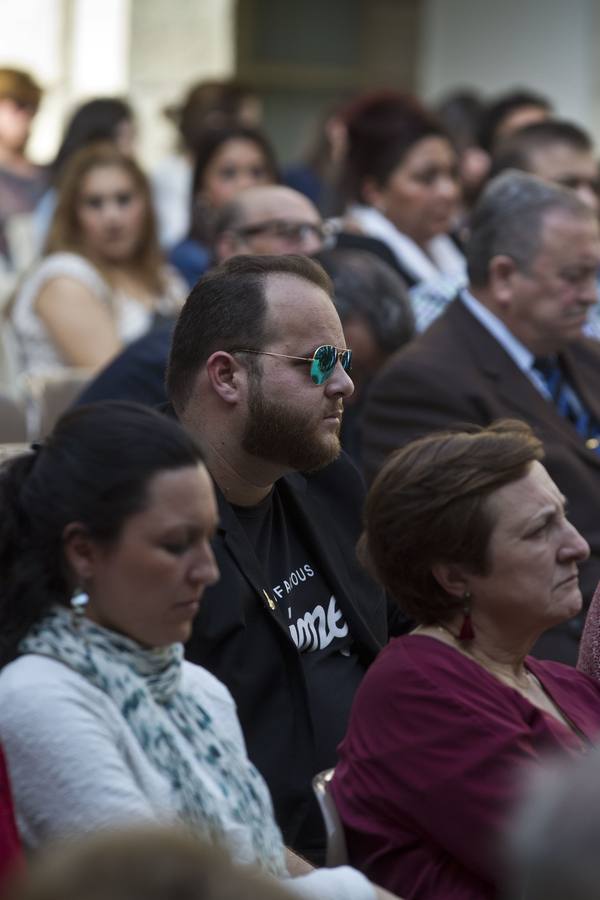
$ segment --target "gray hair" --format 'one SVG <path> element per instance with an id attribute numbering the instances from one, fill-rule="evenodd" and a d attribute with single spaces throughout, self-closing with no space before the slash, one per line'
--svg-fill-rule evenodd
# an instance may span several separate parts
<path id="1" fill-rule="evenodd" d="M 597 850 L 600 833 L 600 755 L 597 749 L 582 759 L 557 762 L 529 775 L 529 782 L 522 805 L 513 823 L 508 838 L 508 882 L 504 897 L 526 900 L 596 900 L 600 883 L 600 855 Z"/>
<path id="2" fill-rule="evenodd" d="M 488 283 L 490 261 L 496 256 L 505 255 L 511 258 L 520 270 L 526 272 L 540 248 L 540 240 L 545 217 L 556 211 L 578 217 L 593 217 L 594 213 L 570 190 L 544 181 L 532 175 L 514 170 L 507 170 L 488 183 L 471 216 L 465 251 L 470 282 L 473 286 L 483 287 Z"/>

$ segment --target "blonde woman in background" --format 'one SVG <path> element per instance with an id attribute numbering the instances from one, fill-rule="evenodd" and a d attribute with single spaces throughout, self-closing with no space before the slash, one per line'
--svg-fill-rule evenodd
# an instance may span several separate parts
<path id="1" fill-rule="evenodd" d="M 71 159 L 61 180 L 56 209 L 49 233 L 44 259 L 25 279 L 17 291 L 11 310 L 18 369 L 31 375 L 67 367 L 98 369 L 111 359 L 122 347 L 150 329 L 158 316 L 174 316 L 186 295 L 185 285 L 165 263 L 158 244 L 147 179 L 137 163 L 109 143 L 85 147 Z"/>

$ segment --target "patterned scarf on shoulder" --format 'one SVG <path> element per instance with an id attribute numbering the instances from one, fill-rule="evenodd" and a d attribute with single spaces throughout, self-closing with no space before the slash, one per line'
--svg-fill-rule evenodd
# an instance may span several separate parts
<path id="1" fill-rule="evenodd" d="M 274 819 L 271 799 L 265 781 L 245 755 L 245 748 L 221 737 L 218 724 L 202 705 L 202 697 L 181 690 L 183 647 L 179 643 L 156 649 L 145 649 L 132 640 L 101 627 L 85 619 L 75 627 L 68 609 L 56 605 L 43 619 L 34 625 L 20 645 L 20 652 L 44 655 L 57 660 L 77 672 L 113 700 L 150 762 L 170 783 L 174 808 L 181 820 L 191 825 L 209 840 L 225 845 L 240 862 L 256 862 L 265 870 L 277 876 L 286 876 L 282 838 Z"/>

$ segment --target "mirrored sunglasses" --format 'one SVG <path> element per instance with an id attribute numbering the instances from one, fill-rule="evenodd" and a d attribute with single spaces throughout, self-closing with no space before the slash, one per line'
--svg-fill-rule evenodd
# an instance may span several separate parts
<path id="1" fill-rule="evenodd" d="M 352 355 L 352 350 L 348 349 L 339 350 L 332 345 L 322 345 L 315 350 L 311 365 L 310 373 L 311 377 L 315 384 L 320 385 L 324 383 L 333 373 L 338 360 L 347 373 L 351 369 Z"/>
<path id="2" fill-rule="evenodd" d="M 311 362 L 310 374 L 312 380 L 316 385 L 321 385 L 327 381 L 334 372 L 338 360 L 345 372 L 350 372 L 352 360 L 352 349 L 339 349 L 332 345 L 321 345 L 314 352 L 313 357 L 302 357 L 268 351 L 243 348 L 230 351 L 232 353 L 248 353 Z"/>

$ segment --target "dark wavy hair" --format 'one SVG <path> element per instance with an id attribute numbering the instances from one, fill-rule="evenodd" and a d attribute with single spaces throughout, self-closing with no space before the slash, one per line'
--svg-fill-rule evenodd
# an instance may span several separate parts
<path id="1" fill-rule="evenodd" d="M 72 588 L 61 545 L 64 528 L 71 522 L 82 522 L 91 537 L 107 546 L 115 544 L 128 517 L 144 509 L 149 481 L 159 472 L 192 466 L 203 459 L 196 443 L 176 421 L 138 404 L 118 401 L 110 401 L 81 407 L 62 416 L 51 434 L 40 448 L 11 459 L 0 468 L 0 569 L 2 576 L 0 587 L 0 667 L 15 657 L 19 641 L 52 604 L 67 604 Z"/>
<path id="2" fill-rule="evenodd" d="M 371 93 L 363 96 L 345 110 L 343 117 L 347 127 L 348 148 L 343 183 L 344 191 L 350 201 L 364 201 L 363 191 L 365 179 L 371 179 L 380 186 L 384 186 L 392 173 L 415 144 L 426 137 L 437 136 L 450 139 L 442 123 L 413 96 L 390 90 Z"/>
<path id="3" fill-rule="evenodd" d="M 274 149 L 266 134 L 260 130 L 235 123 L 219 128 L 207 128 L 197 142 L 195 150 L 191 200 L 191 220 L 190 237 L 202 242 L 209 241 L 212 228 L 214 211 L 206 208 L 197 199 L 202 188 L 207 167 L 222 147 L 228 142 L 234 140 L 251 142 L 262 154 L 265 166 L 272 183 L 279 183 L 280 175 Z"/>
<path id="4" fill-rule="evenodd" d="M 81 148 L 100 141 L 115 141 L 118 128 L 123 122 L 134 122 L 134 113 L 132 107 L 126 100 L 116 97 L 98 97 L 79 105 L 72 114 L 65 128 L 63 138 L 54 160 L 50 163 L 48 170 L 51 181 L 56 185 L 68 160 Z"/>

